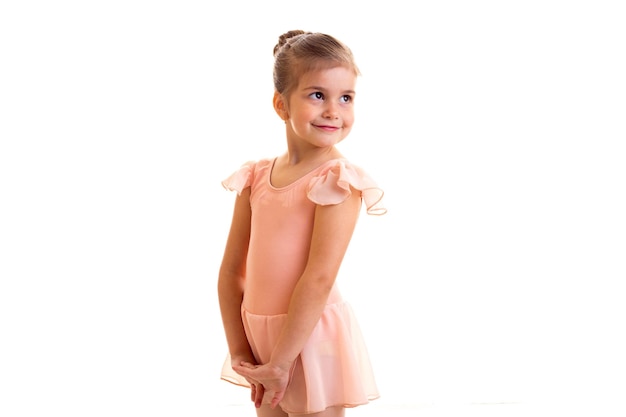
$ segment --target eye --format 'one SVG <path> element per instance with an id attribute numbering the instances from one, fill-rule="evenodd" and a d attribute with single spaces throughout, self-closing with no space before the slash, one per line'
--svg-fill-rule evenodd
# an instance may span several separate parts
<path id="1" fill-rule="evenodd" d="M 343 95 L 340 100 L 343 103 L 349 103 L 353 101 L 353 97 L 349 95 Z"/>
<path id="2" fill-rule="evenodd" d="M 317 100 L 323 100 L 324 98 L 324 94 L 318 91 L 310 94 L 309 97 L 310 97 Z"/>

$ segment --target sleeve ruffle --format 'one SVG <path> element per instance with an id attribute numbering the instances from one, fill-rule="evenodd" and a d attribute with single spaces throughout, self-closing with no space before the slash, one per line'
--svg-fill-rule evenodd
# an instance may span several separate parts
<path id="1" fill-rule="evenodd" d="M 251 185 L 255 162 L 249 161 L 244 164 L 236 171 L 227 178 L 222 181 L 222 186 L 226 189 L 230 191 L 236 191 L 239 196 L 243 190 Z"/>
<path id="2" fill-rule="evenodd" d="M 351 194 L 351 187 L 361 192 L 361 196 L 365 205 L 367 213 L 373 215 L 381 215 L 386 213 L 387 211 L 381 201 L 384 193 L 363 169 L 342 160 L 339 161 L 328 170 L 318 176 L 313 177 L 309 183 L 307 194 L 308 198 L 315 203 L 321 205 L 331 205 L 338 204 L 346 200 Z"/>

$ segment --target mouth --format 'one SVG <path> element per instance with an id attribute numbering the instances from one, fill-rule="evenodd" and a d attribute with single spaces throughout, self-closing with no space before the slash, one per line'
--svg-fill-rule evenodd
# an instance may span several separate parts
<path id="1" fill-rule="evenodd" d="M 324 131 L 330 132 L 334 132 L 340 129 L 340 127 L 327 125 L 313 125 L 317 128 Z"/>

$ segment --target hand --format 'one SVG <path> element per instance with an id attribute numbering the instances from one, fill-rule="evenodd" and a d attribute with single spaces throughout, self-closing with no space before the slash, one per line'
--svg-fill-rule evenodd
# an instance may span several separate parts
<path id="1" fill-rule="evenodd" d="M 261 407 L 265 392 L 264 386 L 258 381 L 252 379 L 246 376 L 247 381 L 250 383 L 251 391 L 251 401 L 255 403 L 256 409 Z"/>
<path id="2" fill-rule="evenodd" d="M 242 375 L 246 380 L 250 386 L 251 390 L 251 401 L 254 402 L 256 407 L 258 408 L 261 406 L 265 391 L 263 385 L 258 381 L 248 376 Z M 241 357 L 236 358 L 231 358 L 231 366 L 234 370 L 239 364 L 245 363 L 251 366 L 256 366 L 249 362 L 248 362 Z"/>
<path id="3" fill-rule="evenodd" d="M 272 399 L 270 404 L 271 408 L 275 408 L 284 397 L 290 378 L 290 367 L 282 367 L 269 364 L 263 365 L 256 365 L 243 361 L 238 365 L 233 365 L 233 368 L 236 372 L 250 380 L 260 383 L 260 387 L 256 385 L 255 400 L 255 406 L 260 407 L 263 396 L 267 393 L 273 394 Z"/>

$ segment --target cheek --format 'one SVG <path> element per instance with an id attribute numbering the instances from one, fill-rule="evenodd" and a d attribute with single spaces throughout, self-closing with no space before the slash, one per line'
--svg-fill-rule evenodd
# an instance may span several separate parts
<path id="1" fill-rule="evenodd" d="M 353 112 L 348 112 L 344 117 L 343 119 L 346 126 L 352 126 L 355 120 L 355 117 Z"/>

